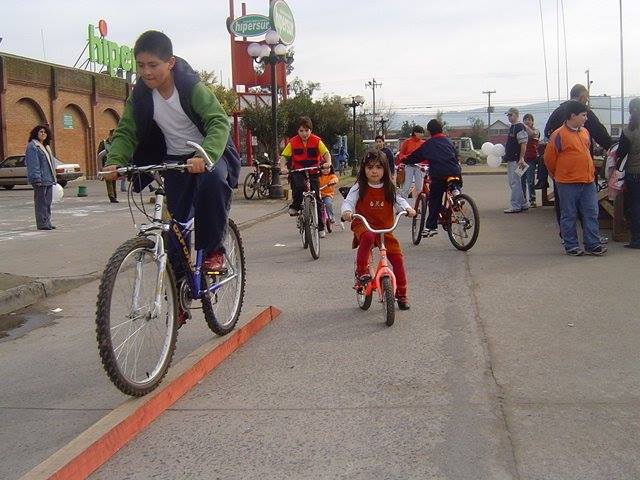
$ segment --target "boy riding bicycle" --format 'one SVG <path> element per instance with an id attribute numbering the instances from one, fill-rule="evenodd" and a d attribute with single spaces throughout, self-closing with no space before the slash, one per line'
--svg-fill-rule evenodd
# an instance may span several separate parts
<path id="1" fill-rule="evenodd" d="M 425 226 L 427 236 L 432 236 L 437 234 L 438 213 L 442 207 L 442 199 L 446 186 L 446 178 L 450 176 L 456 176 L 461 178 L 461 169 L 455 149 L 452 143 L 443 133 L 442 123 L 436 119 L 431 119 L 427 125 L 427 129 L 431 137 L 401 162 L 412 165 L 425 161 L 429 162 L 429 172 L 431 180 L 429 198 L 428 216 Z M 418 193 L 422 186 L 415 186 Z"/>
<path id="2" fill-rule="evenodd" d="M 288 167 L 290 163 L 292 170 L 311 167 L 330 166 L 331 162 L 330 152 L 319 137 L 311 133 L 313 127 L 311 119 L 307 117 L 300 117 L 298 124 L 298 134 L 293 137 L 281 153 L 280 166 L 282 174 L 288 173 Z M 289 215 L 296 216 L 301 208 L 305 181 L 305 174 L 301 172 L 291 172 L 293 201 L 289 208 Z M 309 175 L 310 179 L 311 189 L 315 191 L 318 210 L 318 218 L 321 218 L 321 202 L 318 172 Z M 319 223 L 318 228 L 321 237 L 325 237 L 324 225 Z"/>
<path id="3" fill-rule="evenodd" d="M 188 163 L 189 173 L 171 171 L 163 174 L 168 208 L 177 221 L 186 222 L 195 214 L 195 248 L 205 250 L 203 268 L 207 271 L 221 271 L 224 260 L 222 244 L 227 222 L 233 188 L 237 187 L 240 165 L 238 153 L 231 141 L 228 117 L 215 96 L 186 61 L 173 55 L 172 41 L 162 32 L 148 31 L 141 35 L 135 43 L 134 52 L 139 80 L 128 99 L 121 119 L 115 131 L 104 171 L 112 171 L 131 162 L 137 166 L 161 163 Z M 193 148 L 185 145 L 188 140 L 201 145 L 215 164 L 214 171 L 207 171 L 203 159 L 196 156 Z M 179 278 L 180 267 L 176 254 L 170 251 L 171 262 Z M 134 182 L 136 192 L 142 190 L 150 180 L 140 179 Z M 104 176 L 105 180 L 113 180 L 118 177 L 116 172 Z"/>

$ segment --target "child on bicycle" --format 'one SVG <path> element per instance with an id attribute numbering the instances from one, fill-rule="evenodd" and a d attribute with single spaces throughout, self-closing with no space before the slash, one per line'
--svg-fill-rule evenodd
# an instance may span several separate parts
<path id="1" fill-rule="evenodd" d="M 331 154 L 320 138 L 312 133 L 313 124 L 310 117 L 299 117 L 298 126 L 298 134 L 292 138 L 281 153 L 280 166 L 282 174 L 288 173 L 288 164 L 292 170 L 310 167 L 318 167 L 322 164 L 331 166 Z M 301 209 L 303 197 L 305 178 L 304 172 L 292 172 L 291 177 L 292 192 L 293 200 L 288 210 L 291 216 L 296 216 Z M 315 191 L 319 218 L 321 217 L 321 201 L 319 187 L 318 174 L 311 171 L 309 175 L 310 179 L 311 189 Z M 324 225 L 320 222 L 318 226 L 320 237 L 325 238 Z"/>
<path id="2" fill-rule="evenodd" d="M 147 31 L 138 38 L 133 49 L 139 79 L 126 103 L 122 117 L 115 131 L 104 171 L 113 171 L 118 167 L 132 163 L 139 166 L 165 162 L 184 163 L 190 166 L 188 174 L 170 170 L 163 175 L 168 209 L 178 222 L 187 222 L 195 210 L 195 248 L 205 250 L 204 271 L 220 271 L 224 267 L 223 237 L 227 223 L 233 188 L 237 187 L 240 164 L 239 155 L 231 140 L 228 117 L 215 96 L 186 61 L 174 55 L 171 40 L 163 32 Z M 201 145 L 215 164 L 213 172 L 207 170 L 203 159 L 196 156 L 193 148 L 185 145 L 188 140 Z M 169 245 L 171 262 L 179 279 L 181 267 L 176 254 Z M 142 190 L 150 180 L 133 181 L 137 191 Z M 116 180 L 116 172 L 104 176 L 105 180 Z"/>
<path id="3" fill-rule="evenodd" d="M 408 156 L 402 160 L 402 163 L 415 164 L 426 161 L 429 163 L 429 173 L 431 180 L 429 198 L 428 215 L 425 226 L 425 234 L 429 237 L 437 234 L 437 226 L 438 214 L 442 206 L 442 199 L 446 186 L 446 178 L 450 176 L 456 176 L 461 178 L 461 170 L 454 144 L 443 133 L 443 125 L 438 119 L 431 119 L 427 125 L 427 129 L 430 134 L 430 138 Z M 423 186 L 416 186 L 416 190 L 421 189 Z"/>
<path id="4" fill-rule="evenodd" d="M 335 223 L 333 208 L 333 197 L 335 193 L 335 185 L 340 183 L 332 165 L 327 166 L 326 164 L 321 167 L 321 173 L 319 178 L 320 194 L 331 223 Z"/>
<path id="5" fill-rule="evenodd" d="M 363 215 L 374 229 L 390 228 L 393 224 L 395 211 L 406 211 L 410 217 L 417 215 L 415 211 L 400 194 L 396 193 L 396 188 L 391 178 L 388 161 L 384 153 L 377 149 L 370 149 L 361 164 L 357 178 L 357 182 L 350 190 L 342 205 L 342 220 L 351 221 L 353 212 Z M 379 241 L 379 236 L 367 230 L 360 220 L 354 219 L 351 228 L 354 234 L 353 241 L 353 248 L 358 247 L 356 258 L 356 279 L 359 285 L 363 286 L 372 280 L 369 271 L 369 259 L 371 250 Z M 393 268 L 397 284 L 396 299 L 401 310 L 408 310 L 410 307 L 407 295 L 408 288 L 402 252 L 398 241 L 392 233 L 386 233 L 384 238 L 387 251 L 387 256 Z"/>

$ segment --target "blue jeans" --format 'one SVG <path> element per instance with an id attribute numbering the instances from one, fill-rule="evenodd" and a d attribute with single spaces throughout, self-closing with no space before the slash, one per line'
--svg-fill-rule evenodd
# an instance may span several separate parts
<path id="1" fill-rule="evenodd" d="M 323 201 L 328 216 L 330 221 L 334 223 L 334 217 L 333 206 L 332 197 L 328 196 L 322 198 L 322 203 Z"/>
<path id="2" fill-rule="evenodd" d="M 579 247 L 577 232 L 577 220 L 580 215 L 583 221 L 583 241 L 586 250 L 592 250 L 600 245 L 598 215 L 599 208 L 596 187 L 594 182 L 586 184 L 582 183 L 556 183 L 560 197 L 560 224 L 561 236 L 564 241 L 565 250 L 569 251 Z"/>
<path id="3" fill-rule="evenodd" d="M 519 210 L 528 209 L 530 205 L 526 200 L 522 188 L 522 183 L 521 178 L 515 172 L 518 162 L 516 161 L 507 161 L 507 167 L 508 181 L 510 188 L 510 208 L 514 210 Z"/>
<path id="4" fill-rule="evenodd" d="M 409 193 L 411 189 L 412 183 L 415 183 L 415 187 L 416 195 L 422 190 L 424 175 L 419 166 L 415 165 L 405 165 L 405 180 L 402 189 L 401 193 L 404 198 L 408 200 Z"/>
<path id="5" fill-rule="evenodd" d="M 625 178 L 626 191 L 625 200 L 628 204 L 628 209 L 631 215 L 630 236 L 630 244 L 634 246 L 640 246 L 640 174 L 632 174 L 626 173 Z"/>

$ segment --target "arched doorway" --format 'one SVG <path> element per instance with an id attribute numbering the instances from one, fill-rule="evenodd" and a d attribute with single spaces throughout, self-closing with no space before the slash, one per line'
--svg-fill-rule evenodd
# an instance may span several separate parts
<path id="1" fill-rule="evenodd" d="M 118 112 L 111 108 L 107 108 L 99 113 L 98 117 L 96 120 L 96 145 L 100 143 L 100 141 L 108 137 L 109 131 L 116 128 L 120 119 L 120 116 Z"/>
<path id="2" fill-rule="evenodd" d="M 10 106 L 7 117 L 12 119 L 7 124 L 7 141 L 8 139 L 7 152 L 8 155 L 15 155 L 24 154 L 29 134 L 32 129 L 38 125 L 49 123 L 41 107 L 37 102 L 30 98 L 24 97 L 17 101 L 14 105 Z"/>
<path id="3" fill-rule="evenodd" d="M 89 130 L 90 126 L 86 116 L 80 107 L 74 104 L 69 104 L 63 109 L 60 127 L 56 128 L 55 146 L 56 148 L 55 153 L 57 158 L 64 163 L 78 163 L 86 176 L 92 176 L 96 173 L 87 169 L 90 168 L 90 134 Z"/>

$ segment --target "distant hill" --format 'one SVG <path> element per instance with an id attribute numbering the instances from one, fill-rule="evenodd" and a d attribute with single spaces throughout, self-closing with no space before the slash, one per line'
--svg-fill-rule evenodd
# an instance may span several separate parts
<path id="1" fill-rule="evenodd" d="M 602 123 L 610 130 L 610 125 L 620 124 L 620 97 L 592 97 L 592 108 Z M 520 112 L 520 119 L 526 113 L 531 113 L 534 117 L 535 123 L 539 128 L 543 128 L 550 114 L 561 102 L 554 100 L 549 102 L 549 106 L 546 102 L 523 105 L 516 105 Z M 487 124 L 486 107 L 469 110 L 443 112 L 442 117 L 450 126 L 466 126 L 470 125 L 469 117 L 479 117 Z M 389 128 L 398 130 L 404 121 L 413 121 L 421 125 L 425 126 L 430 119 L 436 115 L 418 115 L 405 113 L 397 111 Z M 491 116 L 491 122 L 498 120 L 508 123 L 505 113 L 512 105 L 496 105 Z M 624 116 L 628 121 L 628 111 Z M 627 100 L 624 105 L 629 105 Z M 611 104 L 609 108 L 609 100 Z"/>

